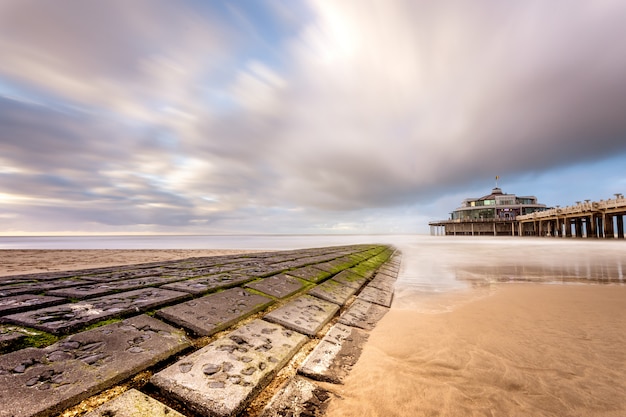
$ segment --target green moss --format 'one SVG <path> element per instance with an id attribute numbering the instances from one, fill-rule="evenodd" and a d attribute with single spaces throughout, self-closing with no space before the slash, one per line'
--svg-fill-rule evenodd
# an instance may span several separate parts
<path id="1" fill-rule="evenodd" d="M 90 325 L 81 330 L 82 331 L 90 330 L 92 329 L 101 327 L 110 324 L 116 323 L 122 321 L 122 318 L 111 318 L 113 319 L 104 320 Z"/>
<path id="2" fill-rule="evenodd" d="M 12 330 L 24 334 L 26 337 L 11 345 L 3 347 L 3 353 L 10 351 L 14 351 L 30 347 L 37 348 L 42 348 L 50 345 L 58 341 L 59 337 L 46 332 L 28 328 L 17 327 Z"/>

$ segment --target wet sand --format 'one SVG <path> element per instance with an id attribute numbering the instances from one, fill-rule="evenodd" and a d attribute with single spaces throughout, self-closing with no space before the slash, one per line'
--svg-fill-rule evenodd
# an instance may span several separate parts
<path id="1" fill-rule="evenodd" d="M 343 398 L 332 401 L 327 417 L 419 416 L 626 416 L 626 285 L 509 283 L 494 284 L 477 289 L 444 293 L 423 298 L 417 307 L 409 309 L 392 308 L 373 331 L 360 359 L 342 387 L 334 391 Z"/>
<path id="2" fill-rule="evenodd" d="M 189 249 L 173 250 L 136 250 L 132 249 L 114 250 L 55 250 L 38 249 L 34 250 L 0 250 L 0 276 L 57 271 L 76 270 L 90 268 L 124 265 L 182 259 L 192 257 L 227 255 L 243 253 L 258 252 L 250 250 L 193 250 Z"/>

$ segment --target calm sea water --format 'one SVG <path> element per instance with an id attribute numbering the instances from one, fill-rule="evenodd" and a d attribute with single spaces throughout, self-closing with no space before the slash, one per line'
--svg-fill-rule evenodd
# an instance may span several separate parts
<path id="1" fill-rule="evenodd" d="M 431 236 L 423 235 L 267 235 L 169 236 L 129 236 L 31 237 L 0 237 L 0 249 L 228 249 L 281 250 L 368 243 L 392 244 L 403 252 L 402 268 L 396 286 L 396 297 L 399 301 L 411 299 L 424 295 L 438 294 L 474 288 L 485 288 L 496 283 L 527 282 L 587 284 L 624 284 L 626 273 L 626 241 L 614 239 L 607 240 L 548 238 Z"/>

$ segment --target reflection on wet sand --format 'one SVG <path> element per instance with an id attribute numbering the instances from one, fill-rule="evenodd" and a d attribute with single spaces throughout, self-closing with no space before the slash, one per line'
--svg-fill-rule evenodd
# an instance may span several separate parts
<path id="1" fill-rule="evenodd" d="M 457 267 L 455 272 L 457 280 L 469 282 L 474 286 L 478 286 L 493 282 L 526 282 L 549 283 L 578 283 L 583 284 L 587 283 L 608 284 L 626 284 L 624 273 L 625 267 L 622 260 L 614 260 L 609 264 L 582 262 L 575 260 L 573 264 L 561 265 L 537 265 L 519 264 L 486 266 L 470 265 Z"/>

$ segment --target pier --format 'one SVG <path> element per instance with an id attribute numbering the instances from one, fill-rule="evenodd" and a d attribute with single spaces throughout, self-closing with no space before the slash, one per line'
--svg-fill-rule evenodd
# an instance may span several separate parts
<path id="1" fill-rule="evenodd" d="M 556 207 L 508 218 L 461 218 L 429 222 L 431 235 L 450 236 L 479 236 L 483 235 L 496 236 L 533 236 L 556 237 L 597 238 L 614 238 L 625 239 L 624 218 L 626 214 L 626 199 L 623 194 L 617 193 L 613 199 L 594 201 L 586 200 L 567 207 Z"/>
<path id="2" fill-rule="evenodd" d="M 518 235 L 533 236 L 560 237 L 613 238 L 624 239 L 624 217 L 626 213 L 626 199 L 623 194 L 617 193 L 615 198 L 596 202 L 589 201 L 579 202 L 572 206 L 551 208 L 545 211 L 519 216 L 515 219 L 518 223 Z"/>

